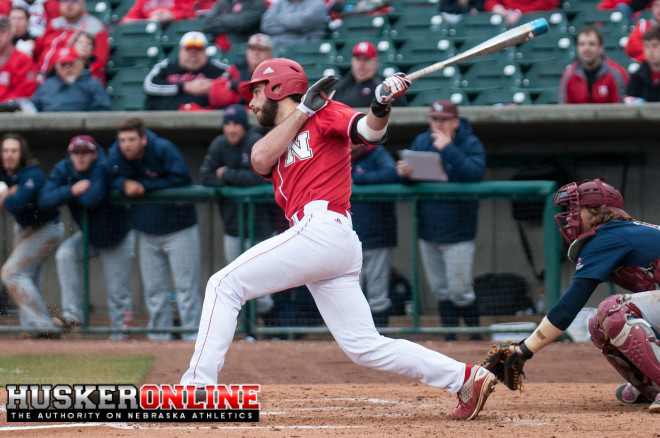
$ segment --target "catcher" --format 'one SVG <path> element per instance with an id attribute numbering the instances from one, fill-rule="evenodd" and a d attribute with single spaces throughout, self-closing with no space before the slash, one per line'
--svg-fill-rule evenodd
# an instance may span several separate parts
<path id="1" fill-rule="evenodd" d="M 615 395 L 623 403 L 650 403 L 649 412 L 660 414 L 660 290 L 656 290 L 660 279 L 660 226 L 634 220 L 623 209 L 623 200 L 619 191 L 599 179 L 564 185 L 555 196 L 554 205 L 566 207 L 566 211 L 555 216 L 560 232 L 570 245 L 567 257 L 576 264 L 576 272 L 570 285 L 560 300 L 543 319 L 538 327 L 528 338 L 516 343 L 506 342 L 492 347 L 482 365 L 491 371 L 512 390 L 519 389 L 525 361 L 562 334 L 584 306 L 598 284 L 608 280 L 633 293 L 609 296 L 599 306 L 597 312 L 589 321 L 589 329 L 593 343 L 600 349 L 608 361 L 628 382 L 617 389 Z"/>

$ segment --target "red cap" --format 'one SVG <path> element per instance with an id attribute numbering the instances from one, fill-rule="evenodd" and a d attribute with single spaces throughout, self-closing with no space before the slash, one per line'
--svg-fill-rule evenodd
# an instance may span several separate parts
<path id="1" fill-rule="evenodd" d="M 91 136 L 85 135 L 81 135 L 72 138 L 69 144 L 68 149 L 68 153 L 75 152 L 97 152 L 98 148 L 96 141 Z"/>
<path id="2" fill-rule="evenodd" d="M 355 45 L 352 52 L 352 56 L 356 56 L 360 55 L 365 56 L 371 58 L 377 57 L 377 50 L 374 44 L 368 41 L 361 41 Z"/>
<path id="3" fill-rule="evenodd" d="M 431 104 L 429 116 L 433 117 L 450 118 L 458 117 L 458 110 L 456 105 L 446 100 L 440 100 L 434 102 Z"/>
<path id="4" fill-rule="evenodd" d="M 54 57 L 54 64 L 66 63 L 70 63 L 75 61 L 78 59 L 78 55 L 75 49 L 70 46 L 59 48 Z"/>

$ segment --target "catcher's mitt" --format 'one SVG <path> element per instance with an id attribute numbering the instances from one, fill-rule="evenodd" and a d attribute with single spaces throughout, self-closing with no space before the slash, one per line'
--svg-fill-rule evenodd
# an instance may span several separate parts
<path id="1" fill-rule="evenodd" d="M 523 391 L 521 377 L 525 376 L 523 369 L 526 360 L 532 357 L 531 353 L 527 355 L 516 353 L 512 353 L 509 347 L 513 345 L 516 346 L 520 344 L 512 341 L 505 341 L 498 344 L 494 344 L 488 352 L 485 359 L 478 364 L 487 369 L 495 375 L 499 381 L 503 383 L 511 390 L 518 390 Z"/>

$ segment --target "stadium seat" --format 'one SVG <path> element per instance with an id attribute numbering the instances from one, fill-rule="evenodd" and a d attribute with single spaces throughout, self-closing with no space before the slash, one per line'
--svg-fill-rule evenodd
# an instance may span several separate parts
<path id="1" fill-rule="evenodd" d="M 554 88 L 548 88 L 540 92 L 533 100 L 533 104 L 535 105 L 558 104 L 558 87 Z"/>
<path id="2" fill-rule="evenodd" d="M 408 106 L 417 107 L 425 107 L 429 106 L 434 102 L 438 100 L 448 100 L 456 105 L 461 106 L 469 105 L 468 96 L 463 91 L 457 90 L 442 89 L 440 90 L 435 90 L 418 94 L 410 102 Z"/>
<path id="3" fill-rule="evenodd" d="M 528 66 L 536 62 L 553 60 L 560 64 L 566 65 L 576 59 L 576 49 L 573 36 L 559 32 L 550 32 L 540 38 L 535 38 L 524 43 L 518 46 L 514 49 L 514 59 L 524 67 Z"/>
<path id="4" fill-rule="evenodd" d="M 631 30 L 630 25 L 622 12 L 613 10 L 603 10 L 589 9 L 585 7 L 572 19 L 568 28 L 569 33 L 576 35 L 584 26 L 589 25 L 603 29 L 603 31 L 610 29 L 626 34 Z"/>
<path id="5" fill-rule="evenodd" d="M 324 64 L 318 64 L 314 63 L 314 64 L 305 65 L 305 64 L 302 65 L 304 69 L 310 85 L 322 78 L 331 75 L 337 77 L 341 76 L 340 72 L 338 68 L 332 65 Z"/>
<path id="6" fill-rule="evenodd" d="M 510 88 L 498 88 L 496 89 L 490 89 L 479 92 L 475 99 L 471 100 L 470 104 L 476 106 L 500 105 L 504 106 L 513 105 L 530 105 L 532 101 L 529 94 L 525 90 Z"/>
<path id="7" fill-rule="evenodd" d="M 129 9 L 133 6 L 134 2 L 133 0 L 111 0 L 110 3 L 112 7 L 111 18 L 111 23 L 117 23 L 125 16 Z"/>
<path id="8" fill-rule="evenodd" d="M 223 62 L 227 64 L 235 64 L 244 61 L 247 48 L 247 43 L 236 43 L 232 45 L 230 52 L 222 52 L 220 59 Z"/>
<path id="9" fill-rule="evenodd" d="M 461 78 L 459 70 L 452 65 L 441 70 L 414 80 L 406 94 L 412 99 L 420 94 L 433 94 L 446 89 L 457 90 L 460 86 L 460 80 Z M 409 72 L 417 71 L 429 65 L 425 63 L 412 66 L 409 70 Z"/>
<path id="10" fill-rule="evenodd" d="M 345 41 L 341 49 L 336 53 L 335 64 L 341 69 L 346 69 L 350 68 L 351 64 L 352 50 L 356 44 L 362 41 L 370 41 L 376 46 L 378 53 L 380 63 L 391 63 L 395 61 L 396 57 L 396 52 L 394 44 L 390 39 L 384 37 L 382 38 L 350 39 Z"/>
<path id="11" fill-rule="evenodd" d="M 442 15 L 435 11 L 417 10 L 413 10 L 402 15 L 392 26 L 389 34 L 391 39 L 397 42 L 403 42 L 409 38 L 420 36 L 426 36 L 433 33 L 446 33 L 445 26 L 445 21 Z"/>
<path id="12" fill-rule="evenodd" d="M 491 60 L 473 64 L 462 76 L 460 80 L 460 84 L 461 88 L 470 93 L 478 93 L 485 90 L 496 88 L 502 88 L 507 89 L 513 87 L 518 87 L 522 86 L 522 74 L 520 68 L 515 62 L 496 60 Z"/>
<path id="13" fill-rule="evenodd" d="M 545 18 L 551 30 L 567 33 L 569 28 L 569 21 L 565 12 L 560 10 L 551 10 L 553 11 L 535 12 L 527 13 L 522 15 L 517 24 L 526 23 L 541 18 Z"/>
<path id="14" fill-rule="evenodd" d="M 142 43 L 131 45 L 121 46 L 119 49 L 113 50 L 107 65 L 107 70 L 110 75 L 120 70 L 127 68 L 140 67 L 151 67 L 156 63 L 165 57 L 163 50 L 160 46 Z"/>
<path id="15" fill-rule="evenodd" d="M 136 88 L 142 90 L 144 80 L 145 76 L 149 73 L 150 69 L 149 67 L 139 67 L 135 68 L 127 68 L 116 72 L 114 76 L 108 81 L 106 88 L 110 96 L 119 96 L 133 93 Z"/>
<path id="16" fill-rule="evenodd" d="M 352 15 L 344 18 L 341 25 L 330 32 L 331 39 L 337 42 L 342 42 L 351 39 L 357 39 L 378 38 L 389 35 L 390 25 L 388 17 L 381 15 L 377 16 L 357 15 Z"/>
<path id="17" fill-rule="evenodd" d="M 337 55 L 337 50 L 333 41 L 329 40 L 323 40 L 319 41 L 301 41 L 288 47 L 284 55 L 285 57 L 296 61 L 301 64 L 307 65 L 315 63 L 324 64 L 329 64 L 334 63 Z"/>
<path id="18" fill-rule="evenodd" d="M 428 12 L 433 11 L 438 11 L 440 0 L 391 0 L 390 5 L 396 14 L 404 15 L 412 11 L 422 9 Z"/>
<path id="19" fill-rule="evenodd" d="M 115 95 L 111 96 L 111 106 L 114 111 L 138 111 L 144 109 L 144 102 L 145 96 L 142 88 L 134 88 L 131 93 L 123 95 Z"/>
<path id="20" fill-rule="evenodd" d="M 426 36 L 419 36 L 407 39 L 401 47 L 397 51 L 395 59 L 395 63 L 404 68 L 410 67 L 414 65 L 422 63 L 431 64 L 444 60 L 454 55 L 456 50 L 452 42 L 442 35 L 430 34 Z"/>
<path id="21" fill-rule="evenodd" d="M 162 30 L 160 24 L 153 22 L 134 22 L 117 26 L 110 35 L 110 43 L 112 48 L 131 46 L 137 44 L 141 44 L 160 45 L 160 41 Z"/>
<path id="22" fill-rule="evenodd" d="M 446 26 L 444 31 L 447 36 L 455 40 L 464 39 L 475 36 L 482 36 L 484 40 L 498 34 L 507 28 L 502 17 L 488 12 L 481 12 L 476 14 L 463 14 L 461 20 Z"/>
<path id="23" fill-rule="evenodd" d="M 177 46 L 182 36 L 186 33 L 192 31 L 201 31 L 202 27 L 202 18 L 196 18 L 194 19 L 190 19 L 171 22 L 164 31 L 161 38 L 161 43 L 166 52 Z M 210 42 L 214 39 L 210 35 L 206 35 Z"/>
<path id="24" fill-rule="evenodd" d="M 522 87 L 531 92 L 540 92 L 550 88 L 554 88 L 558 87 L 563 72 L 567 65 L 562 64 L 555 61 L 546 61 L 536 63 L 530 66 L 529 70 L 524 73 L 524 77 L 522 81 Z"/>
<path id="25" fill-rule="evenodd" d="M 379 75 L 384 78 L 392 75 L 396 73 L 401 71 L 401 68 L 399 66 L 392 64 L 384 63 L 380 63 L 377 70 L 378 74 Z"/>
<path id="26" fill-rule="evenodd" d="M 103 24 L 107 26 L 111 23 L 112 9 L 110 3 L 106 0 L 86 0 L 86 10 L 90 15 L 94 16 L 100 20 Z"/>

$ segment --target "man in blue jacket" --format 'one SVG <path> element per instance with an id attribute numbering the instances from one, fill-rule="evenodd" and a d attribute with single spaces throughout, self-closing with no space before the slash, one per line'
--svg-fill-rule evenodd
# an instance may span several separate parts
<path id="1" fill-rule="evenodd" d="M 478 210 L 478 201 L 444 201 L 421 201 L 418 206 L 420 251 L 430 289 L 438 301 L 438 310 L 444 327 L 457 327 L 460 315 L 468 326 L 479 326 L 479 317 L 472 277 Z M 482 143 L 473 133 L 468 121 L 459 117 L 457 107 L 449 101 L 436 101 L 431 106 L 429 116 L 430 128 L 424 133 L 417 136 L 410 147 L 415 151 L 431 151 L 439 153 L 449 182 L 475 182 L 483 180 L 486 164 L 486 156 Z M 414 169 L 404 161 L 398 161 L 397 173 L 404 178 L 410 176 Z M 446 334 L 445 340 L 456 340 L 456 335 Z M 480 339 L 476 334 L 472 339 Z"/>
<path id="2" fill-rule="evenodd" d="M 174 284 L 182 328 L 197 328 L 201 315 L 202 302 L 199 291 L 200 243 L 195 206 L 191 204 L 168 204 L 140 203 L 131 205 L 131 225 L 137 232 L 139 244 L 139 260 L 146 304 L 150 314 L 148 328 L 173 327 L 173 310 L 171 304 L 170 273 Z M 112 186 L 128 197 L 140 196 L 154 190 L 191 185 L 191 180 L 184 157 L 176 145 L 144 128 L 144 121 L 136 116 L 121 120 L 118 126 L 118 137 L 109 150 L 108 163 L 112 173 Z M 168 340 L 172 338 L 171 333 L 149 333 L 149 339 Z M 182 334 L 183 340 L 196 340 L 196 332 Z"/>
<path id="3" fill-rule="evenodd" d="M 56 52 L 54 64 L 55 74 L 47 79 L 44 83 L 39 86 L 32 97 L 32 101 L 38 112 L 107 111 L 111 110 L 110 98 L 104 86 L 84 68 L 84 61 L 79 58 L 74 48 L 68 46 L 60 49 Z"/>
<path id="4" fill-rule="evenodd" d="M 364 285 L 363 289 L 368 301 L 376 327 L 386 327 L 388 323 L 388 313 L 392 305 L 392 301 L 389 297 L 389 280 L 393 247 L 397 245 L 397 227 L 395 206 L 394 202 L 351 202 L 351 208 L 353 215 L 353 227 L 362 244 L 363 265 L 360 274 L 360 282 Z M 399 182 L 395 161 L 387 150 L 382 146 L 373 145 L 367 146 L 361 145 L 351 145 L 352 178 L 353 184 L 382 184 Z"/>
<path id="5" fill-rule="evenodd" d="M 54 325 L 40 293 L 39 286 L 42 282 L 43 267 L 48 256 L 54 253 L 64 237 L 64 226 L 59 219 L 59 211 L 55 208 L 43 208 L 37 204 L 38 193 L 45 183 L 45 174 L 31 156 L 26 139 L 17 134 L 10 133 L 4 135 L 0 140 L 2 166 L 0 170 L 0 179 L 3 183 L 4 190 L 0 195 L 0 213 L 6 210 L 14 216 L 16 223 L 14 230 L 14 249 L 1 268 L 1 278 L 8 292 L 19 307 L 21 327 L 35 330 L 29 336 L 44 338 L 54 336 Z"/>
<path id="6" fill-rule="evenodd" d="M 67 148 L 68 156 L 56 163 L 39 195 L 39 205 L 45 208 L 56 208 L 66 203 L 74 221 L 82 228 L 83 224 L 83 209 L 88 209 L 89 257 L 99 256 L 102 263 L 107 294 L 108 311 L 112 328 L 121 329 L 125 312 L 132 312 L 131 296 L 129 287 L 134 254 L 135 237 L 131 231 L 127 207 L 110 205 L 105 202 L 111 180 L 104 151 L 91 136 L 82 135 L 72 138 Z M 65 331 L 70 331 L 80 326 L 83 320 L 82 291 L 79 272 L 79 266 L 83 259 L 83 231 L 78 231 L 62 243 L 56 253 L 56 263 L 61 292 L 62 317 L 54 319 L 55 324 Z M 109 337 L 114 340 L 123 339 L 123 334 L 115 333 Z"/>

